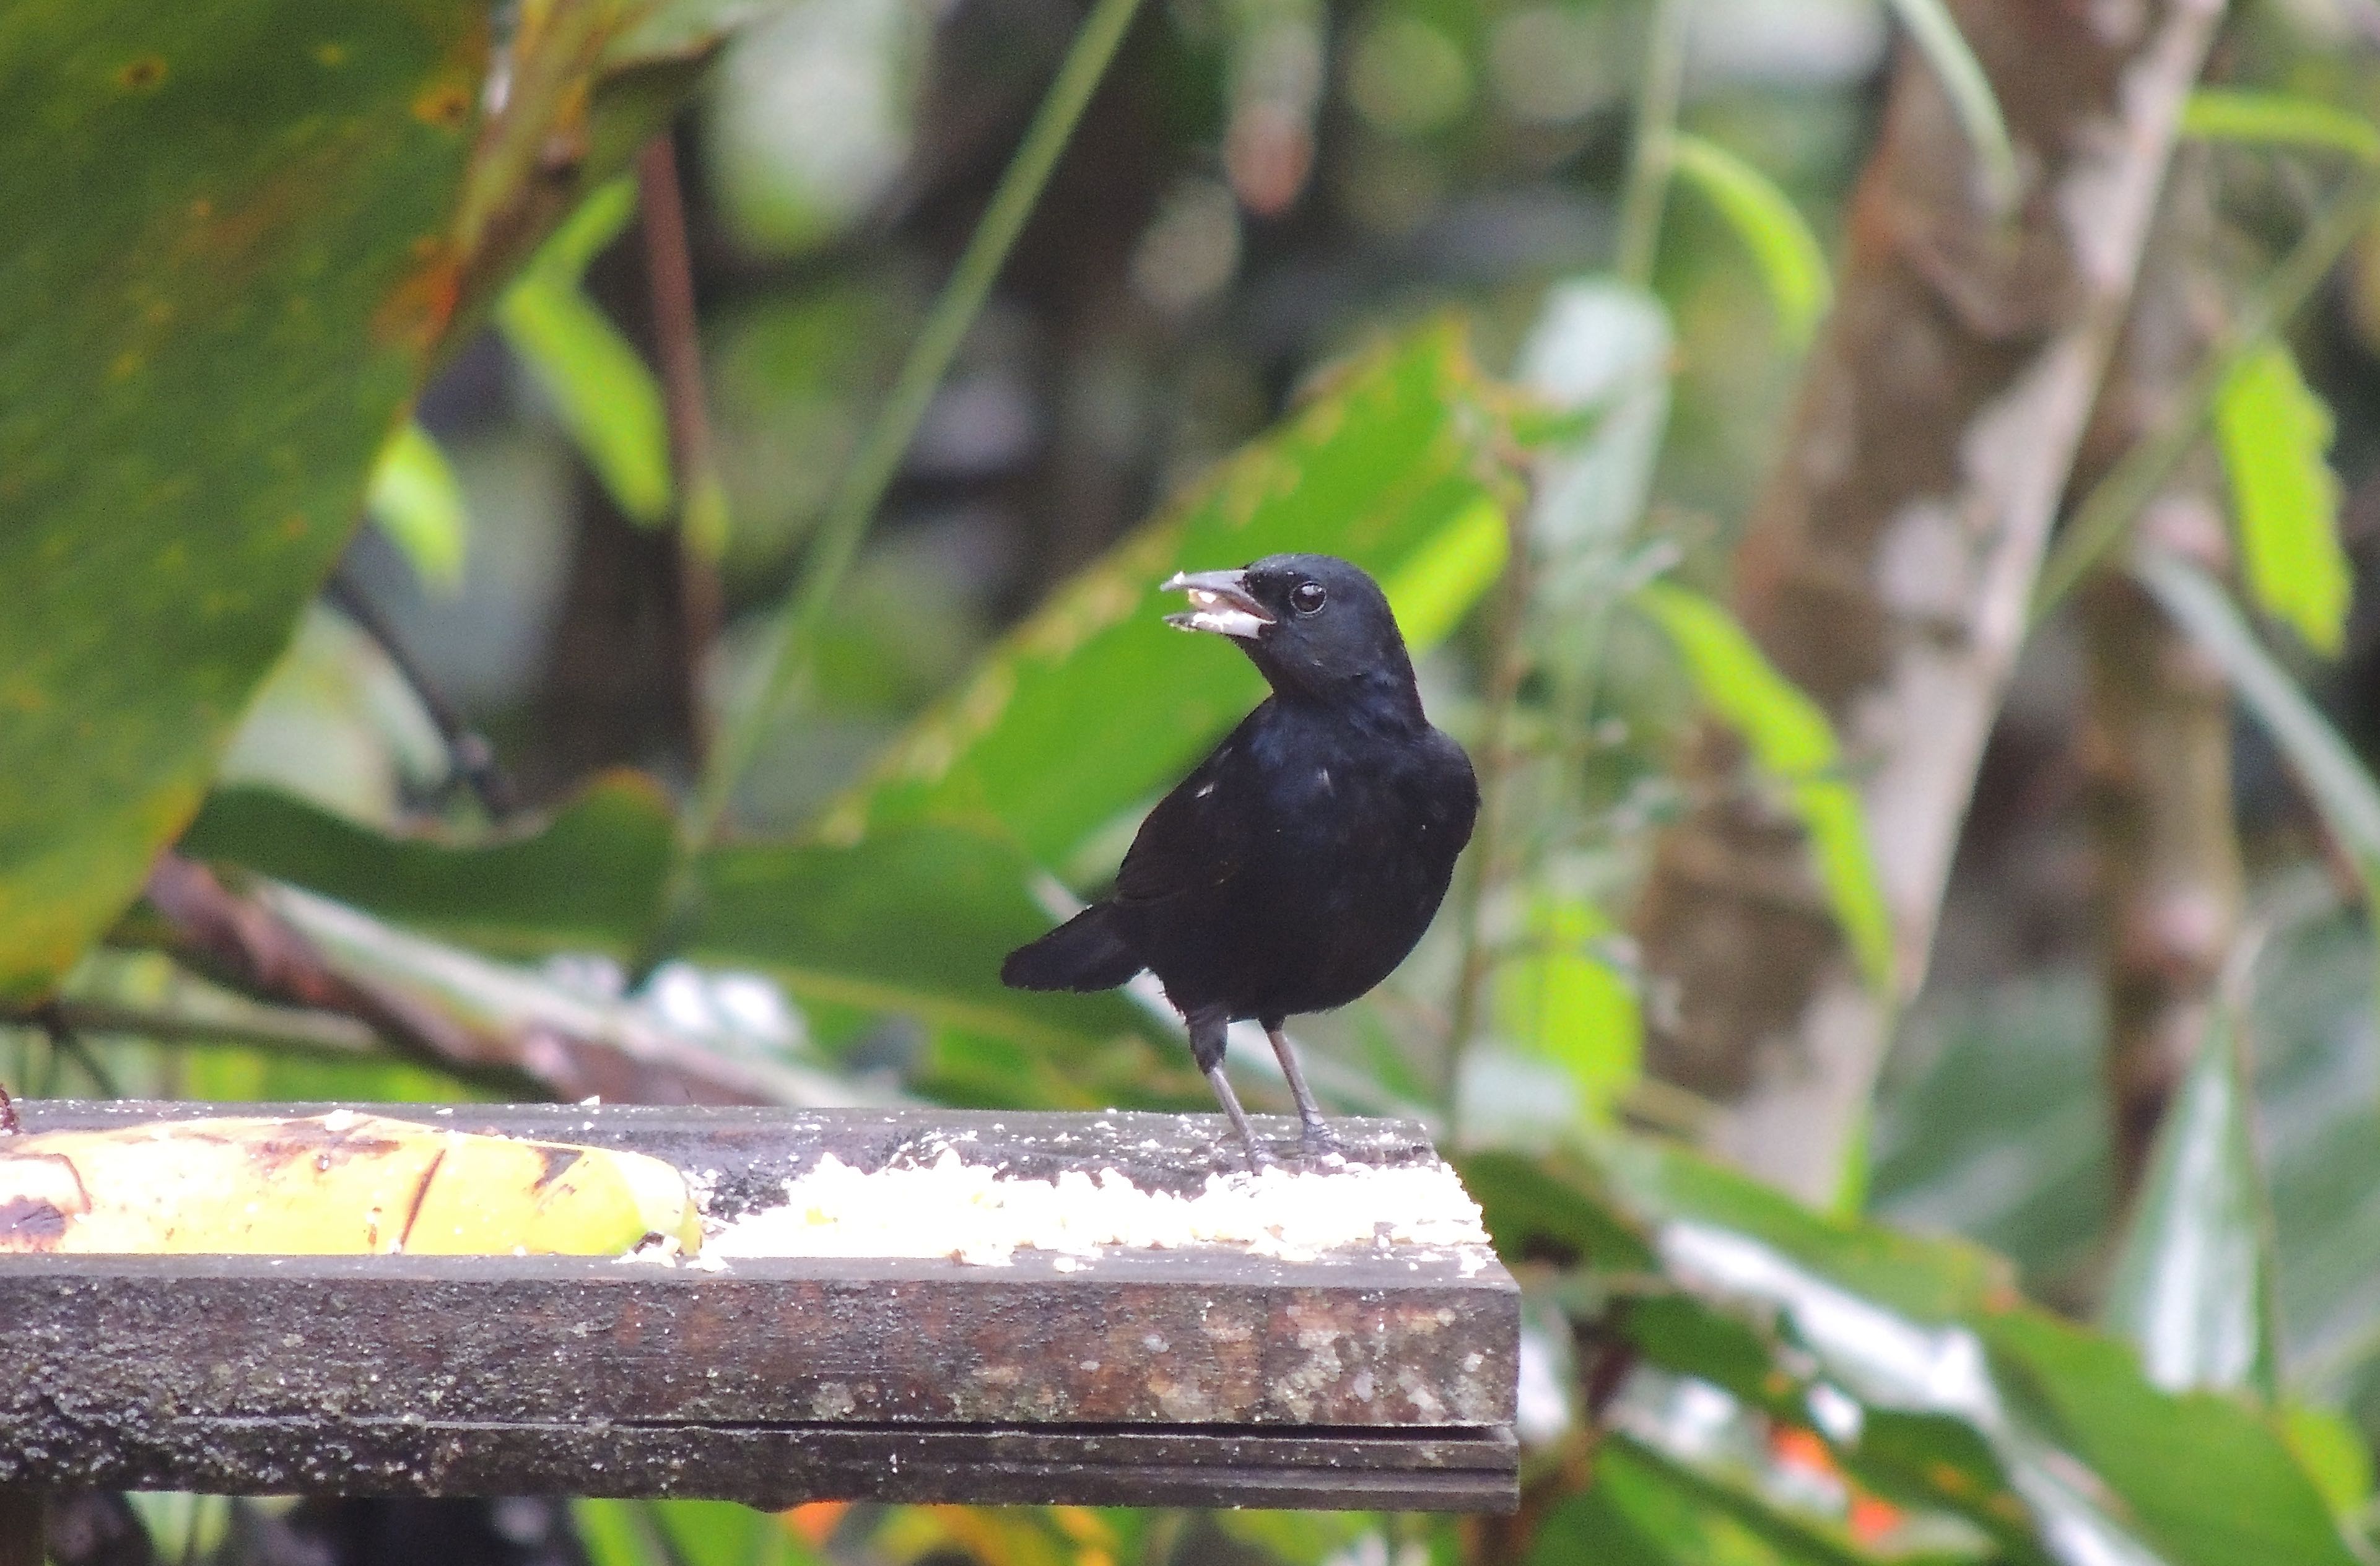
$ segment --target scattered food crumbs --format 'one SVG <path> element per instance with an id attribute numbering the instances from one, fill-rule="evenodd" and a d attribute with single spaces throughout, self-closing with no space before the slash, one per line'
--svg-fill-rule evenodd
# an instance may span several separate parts
<path id="1" fill-rule="evenodd" d="M 1195 1196 L 1141 1189 L 1114 1169 L 1062 1171 L 1054 1181 L 1004 1176 L 995 1168 L 969 1164 L 947 1147 L 932 1164 L 861 1172 L 829 1153 L 810 1171 L 786 1184 L 786 1203 L 708 1227 L 703 1258 L 781 1256 L 945 1256 L 978 1265 L 1009 1265 L 1017 1250 L 1039 1250 L 1070 1258 L 1095 1256 L 1109 1248 L 1235 1248 L 1282 1260 L 1313 1259 L 1331 1252 L 1424 1246 L 1454 1251 L 1473 1274 L 1489 1259 L 1481 1215 L 1452 1170 L 1440 1163 L 1382 1168 L 1340 1162 L 1326 1172 L 1281 1169 L 1211 1176 Z"/>

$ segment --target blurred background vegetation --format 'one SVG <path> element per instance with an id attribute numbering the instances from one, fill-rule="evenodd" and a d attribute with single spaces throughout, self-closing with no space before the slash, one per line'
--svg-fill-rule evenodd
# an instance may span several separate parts
<path id="1" fill-rule="evenodd" d="M 1296 1027 L 1333 1109 L 1423 1117 L 1461 1164 L 1528 1297 L 1516 1519 L 815 1506 L 773 1518 L 720 1503 L 75 1500 L 55 1546 L 74 1560 L 785 1562 L 2265 1562 L 2371 1559 L 2380 1401 L 2380 1062 L 2370 899 L 2380 881 L 2380 625 L 2368 588 L 2380 550 L 2380 10 L 2368 0 L 429 0 L 386 15 L 273 0 L 229 13 L 24 0 L 0 16 L 0 1082 L 19 1094 L 276 1099 L 513 1097 L 1201 1108 L 1207 1099 L 1160 1003 L 1005 992 L 998 957 L 1102 884 L 1146 807 L 1257 694 L 1237 657 L 1160 628 L 1157 581 L 1288 547 L 1347 554 L 1390 586 L 1434 712 L 1481 764 L 1487 815 L 1432 937 L 1375 996 Z M 1234 1052 L 1253 1099 L 1286 1103 L 1263 1050 Z"/>

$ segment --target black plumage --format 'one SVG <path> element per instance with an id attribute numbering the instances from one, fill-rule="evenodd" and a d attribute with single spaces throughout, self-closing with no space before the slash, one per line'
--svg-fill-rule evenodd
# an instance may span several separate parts
<path id="1" fill-rule="evenodd" d="M 1254 1018 L 1267 1029 L 1295 1096 L 1309 1144 L 1330 1137 L 1281 1028 L 1286 1016 L 1342 1006 L 1376 986 L 1413 950 L 1440 904 L 1475 817 L 1479 793 L 1462 747 L 1427 722 L 1410 661 L 1384 594 L 1360 568 L 1329 556 L 1287 553 L 1237 570 L 1177 577 L 1166 586 L 1190 593 L 1191 609 L 1170 623 L 1230 636 L 1265 674 L 1273 693 L 1144 819 L 1111 895 L 1006 959 L 1002 977 L 1010 986 L 1037 989 L 1103 990 L 1150 969 L 1187 1022 L 1194 1055 L 1254 1155 L 1262 1154 L 1220 1067 L 1228 1023 Z"/>

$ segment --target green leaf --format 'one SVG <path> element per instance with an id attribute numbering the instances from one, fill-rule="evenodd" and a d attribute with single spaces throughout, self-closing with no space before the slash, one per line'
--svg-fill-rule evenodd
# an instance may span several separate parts
<path id="1" fill-rule="evenodd" d="M 1034 869 L 1014 844 L 951 825 L 921 822 L 885 830 L 858 844 L 741 844 L 714 850 L 697 862 L 703 913 L 683 937 L 684 953 L 698 961 L 769 971 L 802 999 L 902 1014 L 1014 1048 L 1004 1094 L 981 1075 L 970 1077 L 972 1101 L 1063 1103 L 1196 1101 L 1186 1053 L 1172 1048 L 1145 1014 L 1120 996 L 1056 997 L 1004 989 L 997 978 L 1003 953 L 1046 930 L 1048 917 L 1027 893 Z M 629 957 L 642 943 L 667 874 L 674 824 L 658 787 L 635 774 L 613 774 L 534 831 L 470 842 L 442 835 L 386 836 L 266 789 L 230 790 L 213 799 L 184 842 L 186 851 L 303 888 L 439 938 L 519 959 L 582 950 Z"/>
<path id="2" fill-rule="evenodd" d="M 1821 1562 L 1840 1566 L 1865 1559 L 1856 1550 L 1831 1541 L 1769 1504 L 1727 1493 L 1637 1443 L 1620 1438 L 1598 1450 L 1593 1485 L 1556 1508 L 1542 1524 L 1525 1560 L 1527 1566 L 1809 1566 Z"/>
<path id="3" fill-rule="evenodd" d="M 466 289 L 451 325 L 449 346 L 476 335 L 524 264 L 595 192 L 629 170 L 637 155 L 670 127 L 677 110 L 695 91 L 730 31 L 765 18 L 775 8 L 770 0 L 601 0 L 545 7 L 508 39 L 501 106 L 481 128 L 455 225 L 467 253 Z"/>
<path id="4" fill-rule="evenodd" d="M 1871 851 L 1858 792 L 1842 775 L 1840 747 L 1824 711 L 1777 672 L 1746 632 L 1718 603 L 1666 583 L 1653 583 L 1639 590 L 1635 601 L 1669 636 L 1685 662 L 1704 701 L 1743 736 L 1760 768 L 1782 783 L 1807 833 L 1830 904 L 1870 988 L 1888 998 L 1894 992 L 1893 930 Z"/>
<path id="5" fill-rule="evenodd" d="M 670 1556 L 653 1534 L 640 1502 L 603 1499 L 578 1499 L 569 1501 L 573 1529 L 591 1566 L 673 1566 Z"/>
<path id="6" fill-rule="evenodd" d="M 408 419 L 390 437 L 372 472 L 367 504 L 374 522 L 407 559 L 418 577 L 432 590 L 450 593 L 459 586 L 467 551 L 468 523 L 463 492 L 442 449 L 419 424 Z"/>
<path id="7" fill-rule="evenodd" d="M 808 1559 L 772 1515 L 731 1501 L 661 1500 L 647 1503 L 649 1511 L 679 1566 L 789 1566 L 795 1559 Z"/>
<path id="8" fill-rule="evenodd" d="M 2238 1566 L 2270 1560 L 2338 1563 L 2347 1559 L 2318 1493 L 2275 1427 L 2248 1406 L 2218 1394 L 2171 1397 L 2150 1385 L 2123 1344 L 2058 1322 L 2015 1296 L 2005 1263 L 1975 1249 L 1816 1214 L 1777 1191 L 1675 1148 L 1621 1137 L 1604 1144 L 1588 1163 L 1499 1155 L 1463 1159 L 1462 1169 L 1502 1248 L 1545 1257 L 1547 1243 L 1566 1232 L 1610 1293 L 1609 1317 L 1648 1363 L 1723 1387 L 1754 1406 L 1824 1431 L 1851 1476 L 1903 1503 L 1956 1511 L 1987 1531 L 2017 1560 L 2168 1561 L 2178 1566 Z"/>
<path id="9" fill-rule="evenodd" d="M 1831 304 L 1831 280 L 1824 251 L 1788 196 L 1755 166 L 1718 145 L 1691 134 L 1678 133 L 1670 140 L 1674 169 L 1712 201 L 1754 258 L 1775 309 L 1782 335 L 1795 346 L 1805 346 Z"/>
<path id="10" fill-rule="evenodd" d="M 1264 1552 L 1256 1560 L 1294 1562 L 1362 1561 L 1365 1558 L 1361 1541 L 1380 1536 L 1378 1515 L 1366 1512 L 1235 1510 L 1208 1513 L 1218 1532 L 1230 1541 Z"/>
<path id="11" fill-rule="evenodd" d="M 1875 1213 L 1884 1220 L 1966 1233 L 2010 1256 L 2040 1287 L 2066 1292 L 2106 1270 L 2107 1141 L 2096 1059 L 2102 1046 L 2104 1002 L 2095 976 L 2081 972 L 2006 981 L 1928 1005 L 1928 1043 L 1880 1091 Z M 2276 1279 L 2286 1382 L 2293 1395 L 2329 1403 L 2358 1401 L 2375 1366 L 2370 1281 L 2380 1274 L 2380 1237 L 2371 1221 L 2370 1195 L 2380 1186 L 2380 1096 L 2338 1088 L 2367 1068 L 2374 988 L 2372 935 L 2362 916 L 2342 909 L 2316 921 L 2274 920 L 2252 998 L 2257 1086 L 2264 1123 L 2288 1127 L 2261 1147 L 2276 1232 Z M 2292 901 L 2312 883 L 2292 877 L 2277 893 Z"/>
<path id="12" fill-rule="evenodd" d="M 667 518 L 671 496 L 665 416 L 658 386 L 633 346 L 581 291 L 532 276 L 515 286 L 498 308 L 497 321 L 507 343 L 527 365 L 566 431 L 625 516 L 642 526 L 656 527 Z"/>
<path id="13" fill-rule="evenodd" d="M 2345 1563 L 2349 1557 L 2317 1491 L 2273 1425 L 2254 1410 L 2223 1394 L 2168 1395 L 2148 1383 L 2126 1346 L 2022 1305 L 2009 1286 L 2006 1265 L 1969 1247 L 1902 1237 L 1876 1226 L 1828 1220 L 1754 1182 L 1670 1148 L 1619 1142 L 1601 1159 L 1602 1191 L 1652 1234 L 1667 1275 L 1710 1306 L 1773 1312 L 1779 1392 L 1816 1377 L 1865 1407 L 1858 1439 L 1837 1449 L 1849 1468 L 1887 1482 L 1894 1474 L 1926 1481 L 1925 1467 L 1906 1453 L 1875 1453 L 1871 1446 L 1936 1430 L 1944 1415 L 1968 1426 L 2022 1500 L 2044 1549 L 2062 1560 L 2161 1558 L 2182 1566 L 2229 1566 L 2268 1560 Z M 1933 1499 L 1989 1527 L 2008 1524 L 1986 1472 L 1935 1475 Z"/>
<path id="14" fill-rule="evenodd" d="M 593 261 L 625 231 L 637 213 L 637 194 L 634 180 L 625 176 L 611 180 L 589 193 L 540 249 L 522 272 L 522 281 L 534 277 L 577 286 Z"/>
<path id="15" fill-rule="evenodd" d="M 1965 1234 L 2014 1257 L 2036 1283 L 2050 1283 L 2104 1265 L 2107 1141 L 2097 1062 L 2103 1023 L 2096 976 L 2078 972 L 2051 979 L 2027 978 L 1939 1000 L 1928 1007 L 1927 1030 L 1934 1048 L 1904 1057 L 1912 1069 L 1889 1074 L 1877 1097 L 1869 1216 Z"/>
<path id="16" fill-rule="evenodd" d="M 2343 153 L 2365 164 L 2380 164 L 2380 130 L 2367 117 L 2320 101 L 2291 94 L 2201 87 L 2193 92 L 2185 105 L 2180 126 L 2183 134 L 2200 139 L 2261 146 L 2302 148 Z"/>
<path id="17" fill-rule="evenodd" d="M 1537 1159 L 1499 1150 L 1459 1155 L 1456 1161 L 1467 1191 L 1483 1209 L 1486 1224 L 1502 1257 L 1516 1263 L 1534 1256 L 1552 1255 L 1607 1272 L 1648 1271 L 1656 1265 L 1650 1236 L 1609 1191 L 1598 1168 L 1559 1153 Z"/>
<path id="18" fill-rule="evenodd" d="M 1507 483 L 1499 463 L 1489 395 L 1452 327 L 1435 327 L 1363 358 L 1343 369 L 1284 427 L 1231 459 L 1186 498 L 1064 586 L 981 664 L 973 678 L 896 742 L 871 779 L 831 810 L 822 832 L 831 841 L 852 842 L 885 824 L 935 819 L 1014 836 L 1041 864 L 1060 864 L 1090 834 L 1163 788 L 1262 696 L 1262 680 L 1237 651 L 1210 638 L 1184 638 L 1163 624 L 1160 583 L 1175 569 L 1213 569 L 1288 549 L 1337 553 L 1363 565 L 1383 582 L 1413 643 L 1449 628 L 1500 566 Z"/>
<path id="19" fill-rule="evenodd" d="M 2279 1408 L 2280 1428 L 2295 1457 L 2320 1491 L 2335 1517 L 2346 1527 L 2358 1528 L 2374 1493 L 2374 1457 L 2362 1431 L 2345 1415 L 2328 1409 L 2293 1402 Z"/>
<path id="20" fill-rule="evenodd" d="M 1511 527 L 1502 506 L 1482 495 L 1439 530 L 1426 538 L 1381 584 L 1409 647 L 1422 651 L 1444 640 L 1501 576 L 1510 555 Z"/>
<path id="21" fill-rule="evenodd" d="M 2016 1396 L 2029 1400 L 2047 1420 L 2046 1431 L 2125 1500 L 2141 1534 L 2174 1566 L 2242 1566 L 2265 1561 L 2350 1566 L 2358 1559 L 2342 1538 L 2325 1499 L 2271 1420 L 2230 1397 L 2208 1391 L 2169 1396 L 2148 1384 L 2126 1346 L 2034 1310 L 1995 1317 L 1984 1328 L 1996 1362 L 2007 1369 Z"/>
<path id="22" fill-rule="evenodd" d="M 1590 1123 L 1610 1124 L 1621 1096 L 1639 1077 L 1644 1033 L 1635 997 L 1626 979 L 1592 953 L 1591 942 L 1615 933 L 1601 912 L 1581 899 L 1545 899 L 1532 910 L 1524 935 L 1525 952 L 1497 965 L 1491 992 L 1496 1032 L 1564 1065 L 1578 1086 L 1582 1111 Z"/>
<path id="23" fill-rule="evenodd" d="M 620 178 L 596 191 L 548 242 L 500 303 L 496 318 L 504 336 L 552 403 L 562 423 L 624 515 L 641 525 L 657 526 L 668 517 L 672 491 L 666 413 L 661 388 L 640 355 L 580 287 L 585 269 L 635 215 L 634 183 Z"/>
<path id="24" fill-rule="evenodd" d="M 1664 1294 L 1633 1290 L 1619 1301 L 1617 1328 L 1647 1365 L 1709 1383 L 1776 1420 L 1822 1431 L 1848 1476 L 1905 1508 L 1952 1513 L 1982 1529 L 2015 1561 L 2041 1561 L 2046 1534 L 2062 1528 L 2095 1545 L 2143 1553 L 2119 1523 L 2087 1494 L 2088 1475 L 2044 1467 L 2047 1449 L 2034 1433 L 2018 1427 L 1989 1377 L 1977 1375 L 1985 1352 L 1972 1330 L 1898 1315 L 1872 1298 L 1842 1291 L 1822 1265 L 1802 1272 L 1744 1232 L 1733 1232 L 1716 1253 L 1732 1264 L 1732 1275 L 1690 1259 L 1687 1287 Z M 1683 1256 L 1712 1255 L 1713 1234 L 1697 1229 Z"/>
<path id="25" fill-rule="evenodd" d="M 1986 74 L 1967 43 L 1945 0 L 1889 0 L 1891 7 L 1940 79 L 1977 161 L 1996 205 L 2011 208 L 2020 190 L 2015 156 L 2002 112 Z"/>
<path id="26" fill-rule="evenodd" d="M 181 841 L 182 851 L 205 859 L 232 863 L 404 924 L 501 954 L 527 958 L 571 949 L 626 955 L 638 943 L 658 903 L 674 828 L 666 795 L 650 778 L 616 771 L 599 779 L 549 819 L 528 830 L 470 840 L 431 831 L 402 836 L 384 834 L 270 789 L 246 787 L 219 791 Z"/>
<path id="27" fill-rule="evenodd" d="M 1638 1223 L 1672 1240 L 1681 1223 L 1702 1234 L 1730 1233 L 1747 1237 L 1772 1255 L 1759 1268 L 1790 1292 L 1815 1279 L 1919 1328 L 1937 1327 L 2021 1303 L 2005 1259 L 1960 1240 L 1910 1234 L 1876 1224 L 1820 1215 L 1779 1190 L 1669 1144 L 1624 1137 L 1607 1145 L 1596 1164 L 1603 1193 Z"/>
<path id="28" fill-rule="evenodd" d="M 2195 566 L 2166 552 L 2145 549 L 2136 552 L 2131 570 L 2166 610 L 2220 665 L 2239 696 L 2291 764 L 2340 846 L 2352 856 L 2369 883 L 2380 888 L 2380 789 L 2355 754 L 2286 670 L 2265 649 L 2222 588 Z"/>
<path id="29" fill-rule="evenodd" d="M 0 581 L 40 584 L 0 616 L 0 750 L 11 768 L 0 802 L 0 999 L 41 994 L 135 894 L 152 856 L 197 810 L 218 752 L 361 513 L 370 468 L 437 347 L 461 283 L 448 225 L 468 156 L 487 50 L 484 9 L 455 0 L 332 10 L 287 0 L 203 11 L 101 0 L 27 0 L 0 26 L 0 140 L 29 152 L 0 169 L 0 297 L 34 302 L 0 338 L 0 462 L 8 523 L 0 528 Z"/>
<path id="30" fill-rule="evenodd" d="M 710 57 L 726 37 L 756 20 L 767 18 L 777 10 L 776 0 L 659 0 L 628 12 L 626 30 L 613 36 L 604 49 L 601 65 L 614 74 L 682 61 L 703 62 Z"/>
<path id="31" fill-rule="evenodd" d="M 2267 1241 L 2270 1219 L 2249 1121 L 2247 1075 L 2241 1057 L 2244 1020 L 2226 1000 L 2211 1005 L 2191 1070 L 2166 1111 L 2152 1163 L 2115 1267 L 2102 1311 L 2102 1324 L 2137 1347 L 2149 1380 L 2166 1390 L 2252 1390 L 2270 1400 L 2276 1390 L 2277 1360 Z"/>
<path id="32" fill-rule="evenodd" d="M 175 1491 L 135 1491 L 126 1496 L 148 1537 L 149 1548 L 156 1560 L 198 1560 L 212 1555 L 222 1545 L 230 1528 L 232 1505 L 229 1498 Z"/>
<path id="33" fill-rule="evenodd" d="M 1045 932 L 1050 920 L 1028 894 L 1034 868 L 1013 844 L 952 824 L 918 821 L 883 827 L 855 844 L 737 845 L 712 850 L 699 863 L 703 911 L 682 948 L 697 961 L 759 966 L 779 977 L 799 997 L 898 1013 L 1033 1047 L 1053 1062 L 1080 1059 L 1111 1039 L 1153 1038 L 1156 1027 L 1120 995 L 1055 996 L 1009 989 L 997 975 L 1004 953 Z M 1043 1083 L 1062 1103 L 1078 1106 L 1107 1085 Z"/>
<path id="34" fill-rule="evenodd" d="M 1614 1432 L 1605 1464 L 1616 1460 L 1643 1470 L 1644 1479 L 1669 1491 L 1673 1516 L 1690 1506 L 1704 1529 L 1721 1528 L 1737 1547 L 1755 1546 L 1762 1552 L 1745 1558 L 1818 1566 L 1876 1566 L 1879 1559 L 1853 1541 L 1843 1520 L 1820 1515 L 1814 1508 L 1776 1493 L 1762 1482 L 1779 1472 L 1694 1451 L 1694 1433 L 1678 1430 L 1679 1439 L 1668 1447 L 1646 1437 L 1654 1432 Z M 1898 1551 L 1893 1558 L 1909 1566 L 1949 1566 L 1952 1561 L 1973 1559 L 1977 1550 L 1940 1554 L 1927 1549 L 1914 1560 Z M 1708 1553 L 1690 1552 L 1684 1560 L 1696 1562 L 1713 1559 Z"/>
<path id="35" fill-rule="evenodd" d="M 2287 346 L 2273 341 L 2244 357 L 2222 385 L 2215 408 L 2216 431 L 2230 486 L 2248 586 L 2260 609 L 2289 623 L 2314 650 L 2334 658 L 2342 649 L 2353 573 L 2337 536 L 2340 487 L 2326 459 L 2335 429 L 2330 411 L 2304 382 Z"/>

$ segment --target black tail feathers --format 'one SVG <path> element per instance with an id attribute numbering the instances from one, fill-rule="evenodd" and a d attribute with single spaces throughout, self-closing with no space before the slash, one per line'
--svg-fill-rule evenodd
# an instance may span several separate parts
<path id="1" fill-rule="evenodd" d="M 1023 989 L 1095 991 L 1113 988 L 1129 980 L 1145 966 L 1114 929 L 1111 906 L 1103 903 L 1092 905 L 1044 937 L 1009 953 L 1000 973 L 1003 985 Z"/>

